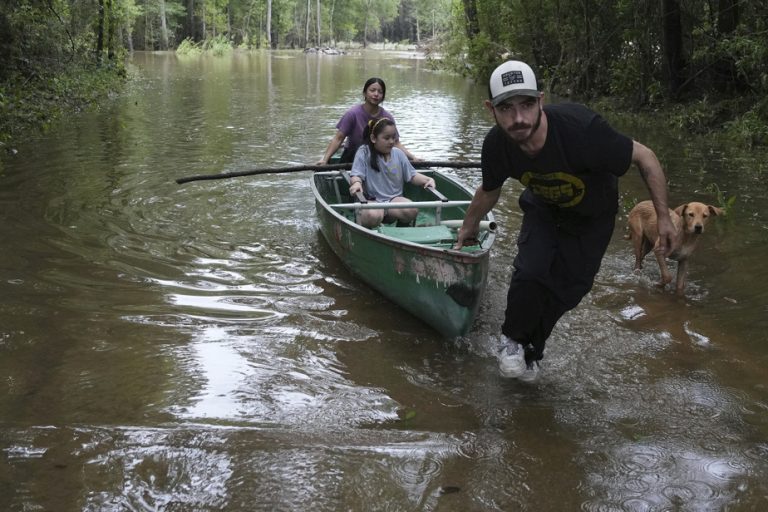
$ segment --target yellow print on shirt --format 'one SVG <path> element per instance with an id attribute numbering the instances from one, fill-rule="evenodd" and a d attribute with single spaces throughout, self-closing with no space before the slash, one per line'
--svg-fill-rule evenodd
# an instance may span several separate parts
<path id="1" fill-rule="evenodd" d="M 557 172 L 545 174 L 530 172 L 524 172 L 520 180 L 523 185 L 529 188 L 534 195 L 547 203 L 556 205 L 560 207 L 573 207 L 581 202 L 585 193 L 585 186 L 582 180 L 576 176 L 562 172 Z"/>

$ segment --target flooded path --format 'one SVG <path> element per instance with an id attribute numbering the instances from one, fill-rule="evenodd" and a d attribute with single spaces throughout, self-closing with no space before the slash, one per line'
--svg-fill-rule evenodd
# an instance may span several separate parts
<path id="1" fill-rule="evenodd" d="M 693 200 L 717 204 L 716 189 L 738 199 L 730 215 L 712 224 L 693 259 L 685 298 L 655 289 L 658 270 L 650 257 L 642 274 L 632 274 L 632 257 L 621 219 L 592 293 L 560 322 L 548 345 L 540 381 L 532 386 L 500 378 L 493 357 L 493 340 L 501 321 L 520 214 L 516 204 L 519 185 L 508 186 L 496 213 L 501 230 L 494 249 L 488 290 L 475 328 L 466 338 L 447 340 L 359 283 L 341 266 L 318 232 L 307 172 L 175 185 L 181 176 L 316 162 L 345 109 L 359 100 L 363 81 L 381 75 L 388 84 L 386 108 L 395 114 L 405 145 L 421 158 L 476 160 L 490 121 L 481 105 L 485 87 L 433 70 L 412 55 L 322 56 L 280 52 L 222 59 L 179 59 L 173 55 L 136 54 L 129 89 L 99 110 L 63 122 L 46 135 L 19 143 L 17 155 L 0 155 L 0 510 L 334 511 L 415 510 L 464 511 L 761 510 L 768 506 L 768 263 L 768 196 L 766 154 L 644 126 L 620 126 L 656 151 L 669 175 L 672 204 Z M 647 196 L 635 170 L 621 181 L 623 208 Z M 477 171 L 454 171 L 467 184 L 478 184 Z"/>

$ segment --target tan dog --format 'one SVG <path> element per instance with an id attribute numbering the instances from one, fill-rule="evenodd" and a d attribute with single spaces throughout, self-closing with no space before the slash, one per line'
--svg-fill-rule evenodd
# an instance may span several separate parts
<path id="1" fill-rule="evenodd" d="M 699 236 L 704 232 L 704 228 L 712 216 L 718 216 L 724 213 L 722 209 L 698 202 L 691 202 L 680 206 L 674 210 L 670 210 L 670 216 L 676 231 L 668 258 L 678 261 L 676 284 L 676 292 L 679 296 L 684 293 L 688 259 L 695 249 Z M 640 270 L 645 256 L 653 249 L 661 272 L 661 279 L 657 286 L 663 287 L 672 281 L 672 276 L 668 269 L 665 258 L 658 250 L 657 216 L 651 200 L 639 202 L 631 211 L 628 220 L 628 235 L 624 238 L 632 240 L 635 258 L 635 271 Z"/>

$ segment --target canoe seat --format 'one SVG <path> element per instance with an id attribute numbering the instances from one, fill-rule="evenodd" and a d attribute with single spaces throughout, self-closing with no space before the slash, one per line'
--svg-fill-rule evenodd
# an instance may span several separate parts
<path id="1" fill-rule="evenodd" d="M 414 243 L 425 244 L 434 244 L 442 242 L 451 243 L 455 240 L 452 230 L 443 225 L 432 226 L 400 227 L 382 225 L 376 229 L 384 235 Z"/>

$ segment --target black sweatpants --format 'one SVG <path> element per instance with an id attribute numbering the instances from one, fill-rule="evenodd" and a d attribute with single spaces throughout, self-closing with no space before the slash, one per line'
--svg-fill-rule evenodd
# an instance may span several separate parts
<path id="1" fill-rule="evenodd" d="M 589 218 L 566 218 L 553 209 L 534 205 L 521 198 L 520 204 L 525 212 L 517 244 L 518 252 L 513 264 L 515 268 L 507 295 L 507 305 L 502 333 L 526 347 L 525 354 L 527 362 L 542 360 L 546 341 L 557 322 L 565 312 L 574 308 L 591 289 L 614 229 L 615 214 L 611 213 Z"/>

